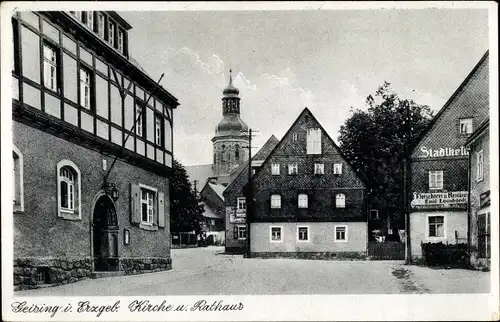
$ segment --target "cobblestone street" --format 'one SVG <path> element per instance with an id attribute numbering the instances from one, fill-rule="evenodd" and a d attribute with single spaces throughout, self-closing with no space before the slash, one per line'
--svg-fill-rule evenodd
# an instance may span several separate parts
<path id="1" fill-rule="evenodd" d="M 280 259 L 245 259 L 240 255 L 223 255 L 223 247 L 208 247 L 206 248 L 180 249 L 172 250 L 173 269 L 169 271 L 138 275 L 84 280 L 76 283 L 47 288 L 16 292 L 16 296 L 109 296 L 113 295 L 128 296 L 167 295 L 220 295 L 265 294 L 386 294 L 459 293 L 489 293 L 490 274 L 486 272 L 458 269 L 436 269 L 414 266 L 405 266 L 401 261 L 335 261 Z"/>

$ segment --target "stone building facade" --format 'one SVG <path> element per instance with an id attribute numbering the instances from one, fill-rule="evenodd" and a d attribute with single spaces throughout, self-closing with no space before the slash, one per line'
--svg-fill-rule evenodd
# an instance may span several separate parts
<path id="1" fill-rule="evenodd" d="M 466 145 L 469 149 L 469 191 L 470 195 L 469 210 L 469 241 L 470 263 L 473 268 L 490 268 L 491 266 L 491 210 L 490 163 L 490 149 L 489 120 L 483 122 L 468 140 Z"/>
<path id="2" fill-rule="evenodd" d="M 410 184 L 410 213 L 409 230 L 412 259 L 422 258 L 422 251 L 421 244 L 430 242 L 457 243 L 467 243 L 468 159 L 469 153 L 465 145 L 467 140 L 478 126 L 489 116 L 488 52 L 486 53 L 468 76 L 429 124 L 418 144 L 414 148 L 411 155 Z"/>
<path id="3" fill-rule="evenodd" d="M 44 284 L 61 284 L 92 276 L 130 274 L 170 269 L 172 264 L 170 253 L 170 206 L 169 193 L 173 151 L 172 146 L 173 111 L 179 104 L 176 98 L 154 81 L 128 54 L 128 31 L 132 27 L 115 12 L 92 11 L 76 12 L 26 12 L 15 12 L 12 18 L 14 51 L 14 63 L 12 67 L 12 86 L 14 205 L 14 284 L 18 287 L 35 287 Z"/>
<path id="4" fill-rule="evenodd" d="M 345 159 L 339 149 L 310 111 L 306 107 L 281 140 L 265 160 L 253 179 L 253 213 L 249 215 L 250 227 L 249 235 L 251 256 L 260 257 L 278 257 L 282 256 L 312 258 L 365 258 L 367 254 L 368 233 L 367 220 L 366 190 L 364 181 Z"/>

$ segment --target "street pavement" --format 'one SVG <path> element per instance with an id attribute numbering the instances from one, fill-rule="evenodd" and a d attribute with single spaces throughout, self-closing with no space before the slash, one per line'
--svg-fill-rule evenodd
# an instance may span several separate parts
<path id="1" fill-rule="evenodd" d="M 401 261 L 345 261 L 323 260 L 273 259 L 246 259 L 239 255 L 223 255 L 224 247 L 207 247 L 205 248 L 178 249 L 172 250 L 173 269 L 168 271 L 137 275 L 84 280 L 76 283 L 38 289 L 16 292 L 15 296 L 114 296 L 181 295 L 245 295 L 258 294 L 262 295 L 283 294 L 408 294 L 439 293 L 489 293 L 490 273 L 477 271 L 458 269 L 433 269 L 425 267 L 407 266 Z"/>

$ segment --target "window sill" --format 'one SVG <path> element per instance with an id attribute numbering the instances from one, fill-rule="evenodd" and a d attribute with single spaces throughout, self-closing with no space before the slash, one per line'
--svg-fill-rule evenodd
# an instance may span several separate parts
<path id="1" fill-rule="evenodd" d="M 140 222 L 139 227 L 142 229 L 150 231 L 156 231 L 158 230 L 158 226 L 152 225 L 154 224 L 146 223 L 141 223 Z"/>
<path id="2" fill-rule="evenodd" d="M 13 212 L 15 214 L 22 214 L 20 215 L 27 213 L 23 210 L 25 209 L 14 209 Z"/>
<path id="3" fill-rule="evenodd" d="M 246 238 L 239 238 L 236 240 L 246 240 Z"/>
<path id="4" fill-rule="evenodd" d="M 311 241 L 307 240 L 297 240 L 297 243 L 308 243 Z"/>
<path id="5" fill-rule="evenodd" d="M 272 240 L 269 242 L 274 243 L 281 243 L 284 241 L 280 240 Z"/>
<path id="6" fill-rule="evenodd" d="M 334 240 L 335 243 L 346 243 L 349 241 L 345 240 Z"/>
<path id="7" fill-rule="evenodd" d="M 81 219 L 78 213 L 72 213 L 68 212 L 60 211 L 59 216 L 59 218 L 66 219 L 64 220 L 80 221 Z"/>

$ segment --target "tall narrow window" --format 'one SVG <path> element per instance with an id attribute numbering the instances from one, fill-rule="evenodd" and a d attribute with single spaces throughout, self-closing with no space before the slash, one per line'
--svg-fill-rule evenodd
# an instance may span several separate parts
<path id="1" fill-rule="evenodd" d="M 143 115 L 143 109 L 138 102 L 137 104 L 136 102 L 136 121 L 137 119 L 136 128 L 136 133 L 137 135 L 142 137 L 144 132 L 143 129 L 144 124 L 143 121 L 144 120 Z"/>
<path id="2" fill-rule="evenodd" d="M 279 195 L 271 195 L 271 208 L 276 209 L 281 208 L 281 196 Z"/>
<path id="3" fill-rule="evenodd" d="M 44 44 L 44 86 L 50 90 L 57 91 L 57 68 L 58 62 L 56 49 L 48 44 Z"/>
<path id="4" fill-rule="evenodd" d="M 296 163 L 290 163 L 292 164 L 288 164 L 288 174 L 291 175 L 297 175 L 298 173 L 298 164 Z"/>
<path id="5" fill-rule="evenodd" d="M 73 171 L 68 167 L 63 167 L 60 171 L 60 192 L 61 196 L 60 203 L 62 211 L 69 212 L 74 212 L 75 198 L 74 200 L 75 194 L 75 177 Z"/>
<path id="6" fill-rule="evenodd" d="M 272 175 L 280 175 L 280 164 L 276 163 L 274 163 L 271 165 L 271 169 Z"/>
<path id="7" fill-rule="evenodd" d="M 155 117 L 155 143 L 159 146 L 164 147 L 163 142 L 164 124 L 164 120 L 162 116 L 158 114 L 156 114 Z"/>
<path id="8" fill-rule="evenodd" d="M 153 224 L 154 213 L 155 197 L 155 193 L 152 191 L 147 190 L 142 188 L 141 193 L 141 218 L 143 223 L 149 224 Z"/>
<path id="9" fill-rule="evenodd" d="M 80 185 L 81 179 L 79 170 L 74 163 L 68 160 L 62 160 L 57 165 L 57 174 L 58 196 L 58 205 L 59 217 L 63 217 L 65 219 L 69 219 L 73 220 L 77 219 L 81 219 L 81 192 Z"/>
<path id="10" fill-rule="evenodd" d="M 80 105 L 85 108 L 90 109 L 91 107 L 91 72 L 85 68 L 81 68 L 80 71 Z"/>
<path id="11" fill-rule="evenodd" d="M 118 29 L 118 48 L 117 48 L 120 53 L 123 53 L 123 48 L 124 42 L 123 31 L 120 29 Z"/>
<path id="12" fill-rule="evenodd" d="M 239 161 L 240 155 L 239 147 L 238 143 L 235 147 L 235 161 Z"/>
<path id="13" fill-rule="evenodd" d="M 308 195 L 306 194 L 299 194 L 298 197 L 298 207 L 301 208 L 308 208 Z"/>
<path id="14" fill-rule="evenodd" d="M 14 145 L 13 150 L 13 176 L 12 180 L 13 184 L 13 211 L 24 211 L 23 184 L 23 157 L 20 151 Z"/>
<path id="15" fill-rule="evenodd" d="M 237 200 L 237 213 L 245 213 L 246 211 L 246 198 L 244 197 L 238 197 Z"/>
<path id="16" fill-rule="evenodd" d="M 491 245 L 490 247 L 491 240 L 490 229 L 491 231 L 490 212 L 484 212 L 482 213 L 478 213 L 477 217 L 478 233 L 478 244 L 479 258 L 491 258 Z"/>
<path id="17" fill-rule="evenodd" d="M 345 208 L 345 195 L 343 194 L 338 194 L 337 193 L 335 202 L 336 208 Z"/>
<path id="18" fill-rule="evenodd" d="M 433 190 L 443 189 L 443 171 L 441 170 L 439 171 L 429 171 L 429 189 Z"/>
<path id="19" fill-rule="evenodd" d="M 83 21 L 86 26 L 93 31 L 94 27 L 93 11 L 88 11 L 84 12 L 84 21 Z"/>
<path id="20" fill-rule="evenodd" d="M 429 229 L 428 236 L 431 237 L 436 237 L 441 238 L 445 237 L 444 220 L 444 216 L 429 216 L 428 219 L 428 225 Z"/>
<path id="21" fill-rule="evenodd" d="M 104 39 L 105 31 L 105 18 L 103 14 L 102 13 L 98 13 L 98 35 L 102 38 Z"/>
<path id="22" fill-rule="evenodd" d="M 225 146 L 223 143 L 222 147 L 221 156 L 221 162 L 224 162 L 222 163 L 226 162 L 226 153 Z"/>
<path id="23" fill-rule="evenodd" d="M 114 36 L 115 38 L 115 24 L 113 22 L 109 22 L 108 25 L 108 42 L 113 48 L 115 44 Z"/>
<path id="24" fill-rule="evenodd" d="M 324 174 L 324 164 L 322 163 L 315 163 L 314 166 L 314 174 Z"/>
<path id="25" fill-rule="evenodd" d="M 293 133 L 292 136 L 292 141 L 294 141 L 294 142 L 298 141 L 298 133 Z"/>
<path id="26" fill-rule="evenodd" d="M 476 156 L 477 160 L 477 181 L 479 181 L 483 180 L 484 170 L 484 163 L 483 154 L 483 150 L 482 150 L 476 153 L 478 154 Z"/>
<path id="27" fill-rule="evenodd" d="M 321 129 L 317 128 L 311 128 L 307 130 L 307 154 L 321 154 Z"/>

